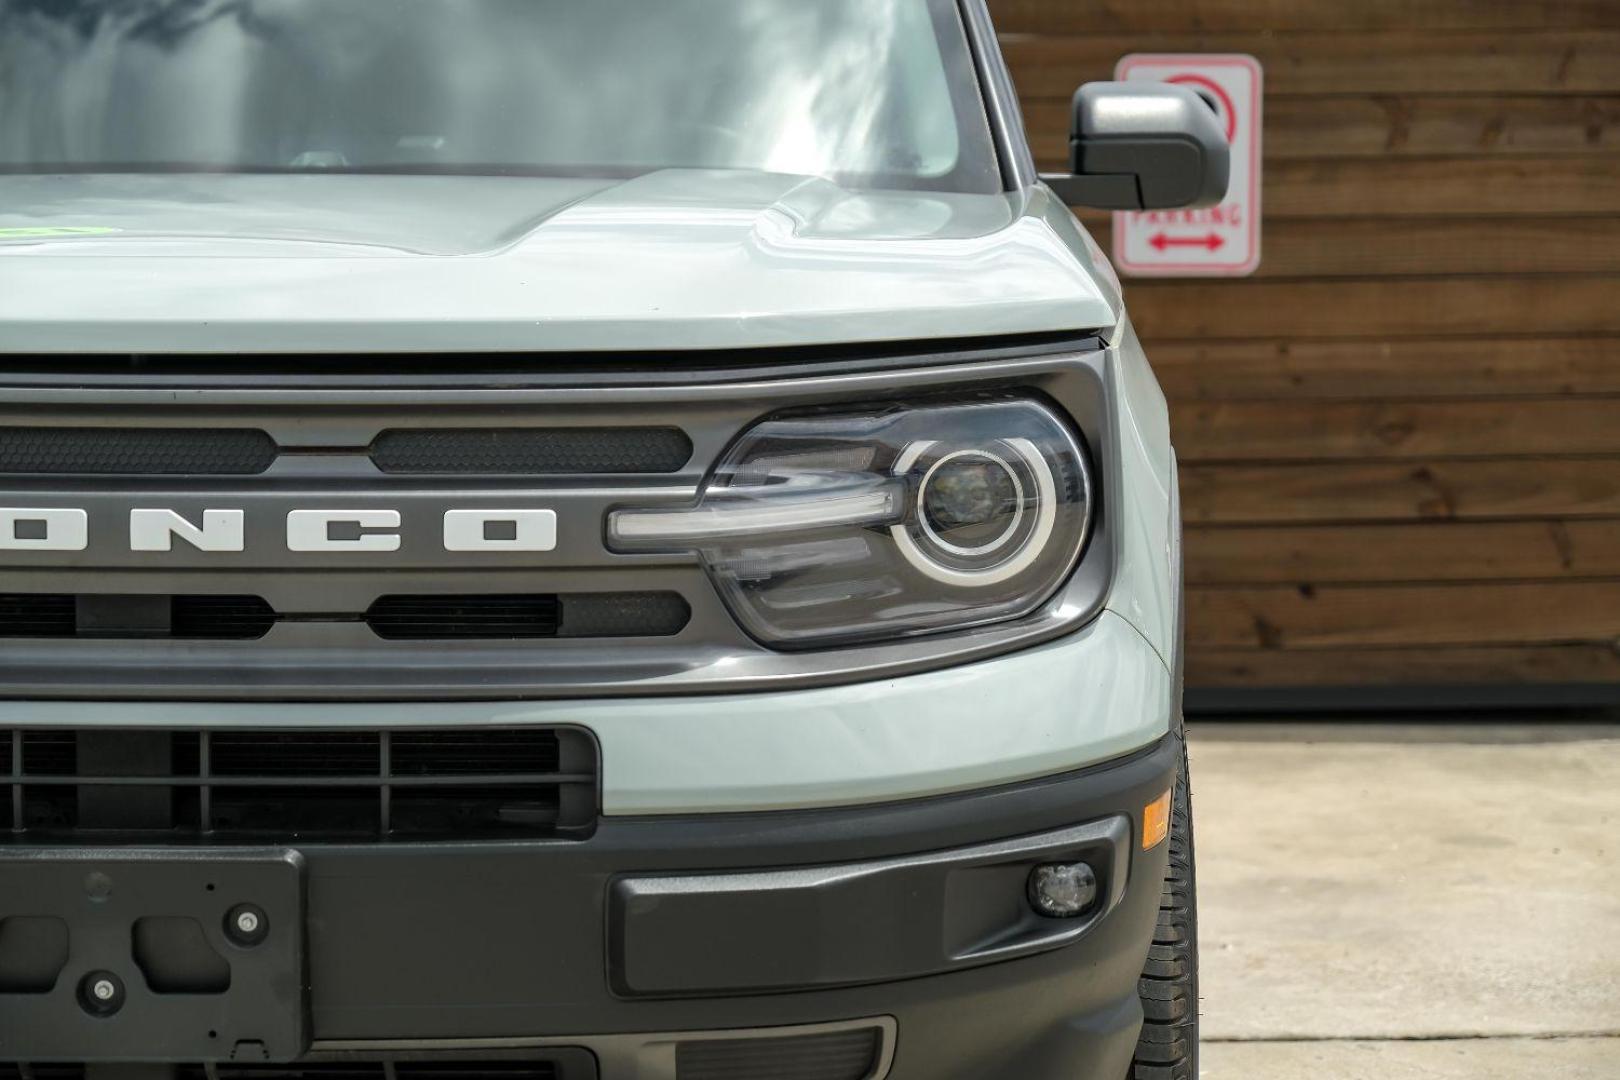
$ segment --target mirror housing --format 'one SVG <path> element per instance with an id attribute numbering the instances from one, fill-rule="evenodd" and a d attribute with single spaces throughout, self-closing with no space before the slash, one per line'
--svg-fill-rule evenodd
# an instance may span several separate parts
<path id="1" fill-rule="evenodd" d="M 1071 131 L 1071 174 L 1041 177 L 1066 203 L 1110 210 L 1148 210 L 1211 206 L 1225 199 L 1230 181 L 1230 147 L 1214 108 L 1191 90 L 1170 83 L 1124 82 L 1094 82 L 1083 85 L 1074 95 Z"/>

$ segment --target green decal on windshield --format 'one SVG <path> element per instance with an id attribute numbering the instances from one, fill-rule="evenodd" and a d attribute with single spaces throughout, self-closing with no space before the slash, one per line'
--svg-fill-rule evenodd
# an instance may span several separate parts
<path id="1" fill-rule="evenodd" d="M 117 228 L 107 227 L 28 226 L 30 227 L 0 227 L 0 240 L 22 238 L 33 238 L 104 235 L 123 231 Z"/>

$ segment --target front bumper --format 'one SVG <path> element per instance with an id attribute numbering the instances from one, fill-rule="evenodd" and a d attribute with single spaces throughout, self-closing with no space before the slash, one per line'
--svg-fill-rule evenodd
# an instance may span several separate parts
<path id="1" fill-rule="evenodd" d="M 876 1027 L 880 1053 L 866 1074 L 898 1078 L 1123 1076 L 1141 1019 L 1135 991 L 1156 916 L 1166 848 L 1140 851 L 1141 809 L 1172 784 L 1180 745 L 1173 733 L 1145 751 L 1100 767 L 967 794 L 849 809 L 718 815 L 607 818 L 587 841 L 530 844 L 313 846 L 300 849 L 306 895 L 308 1056 L 516 1052 L 568 1062 L 558 1076 L 597 1075 L 606 1080 L 675 1080 L 681 1045 L 722 1031 L 735 1038 Z M 1063 924 L 1030 927 L 1021 886 L 1031 860 L 1077 851 L 1103 869 L 1106 909 L 1073 933 Z M 141 1059 L 139 1032 L 124 1032 L 124 1054 L 90 1052 L 120 1046 L 119 1017 L 94 1018 L 66 1009 L 41 1028 L 0 1021 L 0 1059 Z M 74 956 L 70 979 L 91 962 L 116 970 L 128 958 Z M 126 977 L 132 997 L 145 992 L 138 970 Z M 1013 938 L 985 933 L 1017 924 Z M 64 1035 L 82 1050 L 62 1055 Z"/>
<path id="2" fill-rule="evenodd" d="M 876 804 L 968 791 L 1068 772 L 1133 752 L 1165 734 L 1172 711 L 1173 682 L 1164 661 L 1132 623 L 1111 610 L 1061 639 L 1005 656 L 885 680 L 771 693 L 505 702 L 419 702 L 313 703 L 0 700 L 0 728 L 275 730 L 485 729 L 567 725 L 588 731 L 601 747 L 601 808 L 608 817 L 751 812 Z"/>

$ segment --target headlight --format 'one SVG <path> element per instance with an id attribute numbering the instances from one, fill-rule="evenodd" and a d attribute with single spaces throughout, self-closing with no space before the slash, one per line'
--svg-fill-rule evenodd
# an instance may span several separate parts
<path id="1" fill-rule="evenodd" d="M 753 635 L 773 645 L 807 647 L 895 637 L 1016 618 L 1037 609 L 1068 578 L 1082 549 L 1090 518 L 1090 485 L 1084 453 L 1073 432 L 1050 408 L 1031 399 L 932 405 L 898 405 L 854 413 L 805 415 L 766 420 L 746 433 L 717 468 L 694 508 L 671 510 L 616 510 L 609 519 L 609 545 L 622 552 L 698 550 L 732 613 Z"/>

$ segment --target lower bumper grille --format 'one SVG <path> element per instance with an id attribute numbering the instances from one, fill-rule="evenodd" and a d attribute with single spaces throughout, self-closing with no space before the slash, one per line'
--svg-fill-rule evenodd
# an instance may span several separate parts
<path id="1" fill-rule="evenodd" d="M 211 1067 L 184 1065 L 177 1068 L 173 1080 L 577 1080 L 583 1080 L 584 1073 L 577 1071 L 570 1073 L 556 1060 L 408 1060 L 350 1060 L 277 1065 L 220 1063 Z"/>
<path id="2" fill-rule="evenodd" d="M 805 1080 L 868 1080 L 878 1070 L 882 1048 L 882 1031 L 876 1027 L 783 1037 L 692 1041 L 677 1044 L 677 1080 L 755 1080 L 766 1077 Z"/>
<path id="3" fill-rule="evenodd" d="M 221 1062 L 139 1066 L 141 1080 L 599 1080 L 599 1062 L 588 1049 L 563 1048 L 509 1052 L 488 1059 L 456 1057 L 426 1052 L 382 1058 L 348 1056 L 282 1064 Z M 880 1074 L 884 1061 L 884 1031 L 877 1027 L 861 1027 L 799 1035 L 777 1035 L 730 1039 L 704 1038 L 678 1041 L 673 1080 L 870 1080 Z M 90 1072 L 82 1063 L 0 1063 L 0 1080 L 88 1080 Z M 102 1065 L 100 1072 L 111 1080 L 122 1075 L 118 1065 Z M 661 1069 L 645 1075 L 663 1077 L 671 1075 Z"/>
<path id="4" fill-rule="evenodd" d="M 37 1064 L 0 1062 L 0 1080 L 84 1080 L 87 1070 L 83 1064 L 71 1063 L 43 1063 Z"/>
<path id="5" fill-rule="evenodd" d="M 396 1059 L 349 1059 L 282 1064 L 251 1064 L 231 1062 L 142 1065 L 132 1074 L 147 1080 L 596 1080 L 598 1073 L 593 1056 L 588 1051 L 566 1048 L 484 1060 L 421 1055 L 403 1056 Z M 85 1080 L 89 1074 L 84 1063 L 0 1063 L 0 1080 Z M 101 1067 L 101 1074 L 111 1078 L 122 1075 L 117 1065 Z"/>
<path id="6" fill-rule="evenodd" d="M 0 827 L 31 842 L 250 841 L 461 840 L 584 837 L 592 830 L 598 813 L 596 746 L 589 734 L 573 728 L 466 731 L 218 731 L 0 730 Z"/>
<path id="7" fill-rule="evenodd" d="M 85 1080 L 86 1072 L 85 1065 L 76 1063 L 42 1063 L 38 1064 L 18 1063 L 9 1063 L 0 1061 L 0 1080 Z"/>

